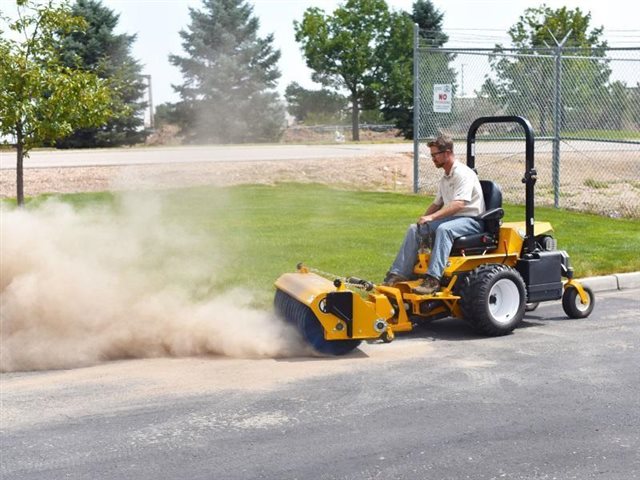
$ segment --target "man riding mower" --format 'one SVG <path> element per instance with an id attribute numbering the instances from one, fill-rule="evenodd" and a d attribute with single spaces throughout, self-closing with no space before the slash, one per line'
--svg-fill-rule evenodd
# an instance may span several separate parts
<path id="1" fill-rule="evenodd" d="M 464 217 L 472 220 L 460 235 L 456 224 L 452 230 L 448 258 L 434 258 L 439 253 L 419 246 L 423 240 L 433 241 L 433 236 L 425 235 L 420 226 L 436 223 L 440 218 L 437 212 L 447 207 L 446 197 L 437 196 L 434 203 L 408 232 L 402 247 L 385 281 L 379 285 L 353 277 L 329 280 L 300 263 L 295 273 L 285 273 L 276 280 L 275 310 L 286 320 L 296 325 L 305 340 L 319 353 L 330 355 L 346 354 L 358 346 L 361 341 L 380 338 L 387 343 L 394 339 L 395 333 L 411 331 L 416 323 L 449 317 L 464 319 L 480 333 L 489 336 L 507 335 L 521 323 L 527 307 L 542 302 L 562 299 L 563 310 L 571 318 L 585 318 L 592 312 L 595 300 L 592 291 L 575 280 L 567 252 L 557 250 L 550 224 L 534 222 L 534 187 L 537 177 L 534 165 L 534 138 L 530 123 L 521 116 L 481 117 L 472 123 L 467 136 L 467 165 L 458 165 L 475 171 L 475 139 L 477 130 L 486 123 L 517 123 L 524 129 L 526 142 L 524 183 L 526 191 L 525 221 L 503 223 L 502 193 L 493 181 L 483 180 L 478 181 L 482 195 L 480 214 Z M 436 142 L 429 148 L 436 157 L 444 145 Z M 437 232 L 432 248 L 439 248 Z M 413 243 L 405 250 L 407 237 Z"/>

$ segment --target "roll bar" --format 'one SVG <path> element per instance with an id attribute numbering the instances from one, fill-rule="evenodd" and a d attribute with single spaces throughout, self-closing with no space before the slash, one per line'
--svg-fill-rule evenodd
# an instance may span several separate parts
<path id="1" fill-rule="evenodd" d="M 522 180 L 526 188 L 526 224 L 525 253 L 530 253 L 535 250 L 534 229 L 534 188 L 537 178 L 537 174 L 534 164 L 534 136 L 532 127 L 529 121 L 523 117 L 519 116 L 490 116 L 477 118 L 470 126 L 467 136 L 467 164 L 470 168 L 475 169 L 475 143 L 477 130 L 483 125 L 489 123 L 517 123 L 523 127 L 526 139 L 525 156 L 526 163 L 524 176 Z"/>

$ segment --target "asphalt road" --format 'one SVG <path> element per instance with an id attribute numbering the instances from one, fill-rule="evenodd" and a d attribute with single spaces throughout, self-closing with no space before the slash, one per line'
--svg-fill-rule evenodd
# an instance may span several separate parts
<path id="1" fill-rule="evenodd" d="M 162 164 L 178 164 L 208 162 L 277 161 L 319 159 L 340 159 L 355 158 L 380 153 L 412 153 L 414 148 L 412 142 L 377 144 L 357 143 L 318 145 L 248 145 L 152 147 L 70 150 L 34 150 L 24 164 L 24 168 L 54 168 Z M 582 141 L 564 141 L 563 146 L 571 152 L 600 153 L 614 150 L 622 152 L 640 152 L 640 145 Z M 524 144 L 520 142 L 479 142 L 477 151 L 480 155 L 524 152 Z M 0 169 L 16 169 L 16 154 L 11 151 L 0 151 Z M 551 154 L 551 142 L 539 141 L 535 151 L 540 154 Z M 464 156 L 465 148 L 460 146 L 458 150 L 459 155 Z M 422 154 L 428 154 L 428 149 L 422 144 Z"/>
<path id="2" fill-rule="evenodd" d="M 388 344 L 367 344 L 346 359 L 317 359 L 246 360 L 217 358 L 130 360 L 70 371 L 3 374 L 2 383 L 1 479 L 8 479 L 373 479 L 640 479 L 640 289 L 597 294 L 597 305 L 589 320 L 567 320 L 558 302 L 542 304 L 512 336 L 485 339 L 472 334 L 464 323 L 448 319 L 425 326 Z"/>

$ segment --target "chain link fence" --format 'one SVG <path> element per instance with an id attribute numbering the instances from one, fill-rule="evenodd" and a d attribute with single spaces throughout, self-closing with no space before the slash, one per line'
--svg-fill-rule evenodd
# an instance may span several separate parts
<path id="1" fill-rule="evenodd" d="M 600 50 L 574 50 L 561 47 L 530 51 L 465 49 L 434 49 L 415 43 L 415 142 L 414 191 L 435 194 L 440 173 L 432 165 L 427 141 L 440 131 L 456 139 L 456 155 L 459 160 L 466 161 L 466 137 L 469 126 L 478 116 L 517 115 L 527 118 L 533 126 L 535 135 L 535 163 L 538 174 L 536 186 L 536 204 L 590 212 L 617 217 L 640 218 L 640 49 Z M 476 167 L 480 177 L 495 180 L 501 187 L 506 202 L 524 203 L 524 187 L 521 181 L 525 168 L 524 157 L 525 145 L 523 128 L 516 124 L 487 124 L 479 130 L 476 139 Z"/>

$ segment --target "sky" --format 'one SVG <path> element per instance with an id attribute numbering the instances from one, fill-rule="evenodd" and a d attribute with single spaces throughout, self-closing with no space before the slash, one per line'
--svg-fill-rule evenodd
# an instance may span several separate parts
<path id="1" fill-rule="evenodd" d="M 434 0 L 434 5 L 444 14 L 443 29 L 450 38 L 449 47 L 491 47 L 498 43 L 508 44 L 507 30 L 517 22 L 526 8 L 539 6 L 544 3 L 553 8 L 567 7 L 572 8 L 580 7 L 582 11 L 592 12 L 591 28 L 605 26 L 605 36 L 611 47 L 640 47 L 640 3 L 629 0 L 495 0 Z M 168 62 L 169 54 L 183 54 L 179 32 L 189 25 L 189 7 L 200 9 L 203 0 L 103 0 L 103 4 L 119 14 L 118 33 L 136 34 L 137 38 L 132 49 L 132 55 L 144 65 L 143 73 L 152 76 L 153 105 L 180 100 L 170 85 L 183 83 L 180 71 Z M 274 33 L 274 46 L 281 50 L 280 70 L 282 74 L 278 89 L 282 94 L 288 84 L 295 81 L 307 88 L 321 88 L 311 81 L 311 71 L 306 67 L 299 45 L 295 42 L 293 24 L 294 20 L 301 20 L 305 10 L 310 7 L 318 7 L 329 13 L 344 2 L 337 0 L 247 0 L 254 6 L 254 15 L 260 19 L 260 36 Z M 414 0 L 386 0 L 392 9 L 410 11 Z"/>

